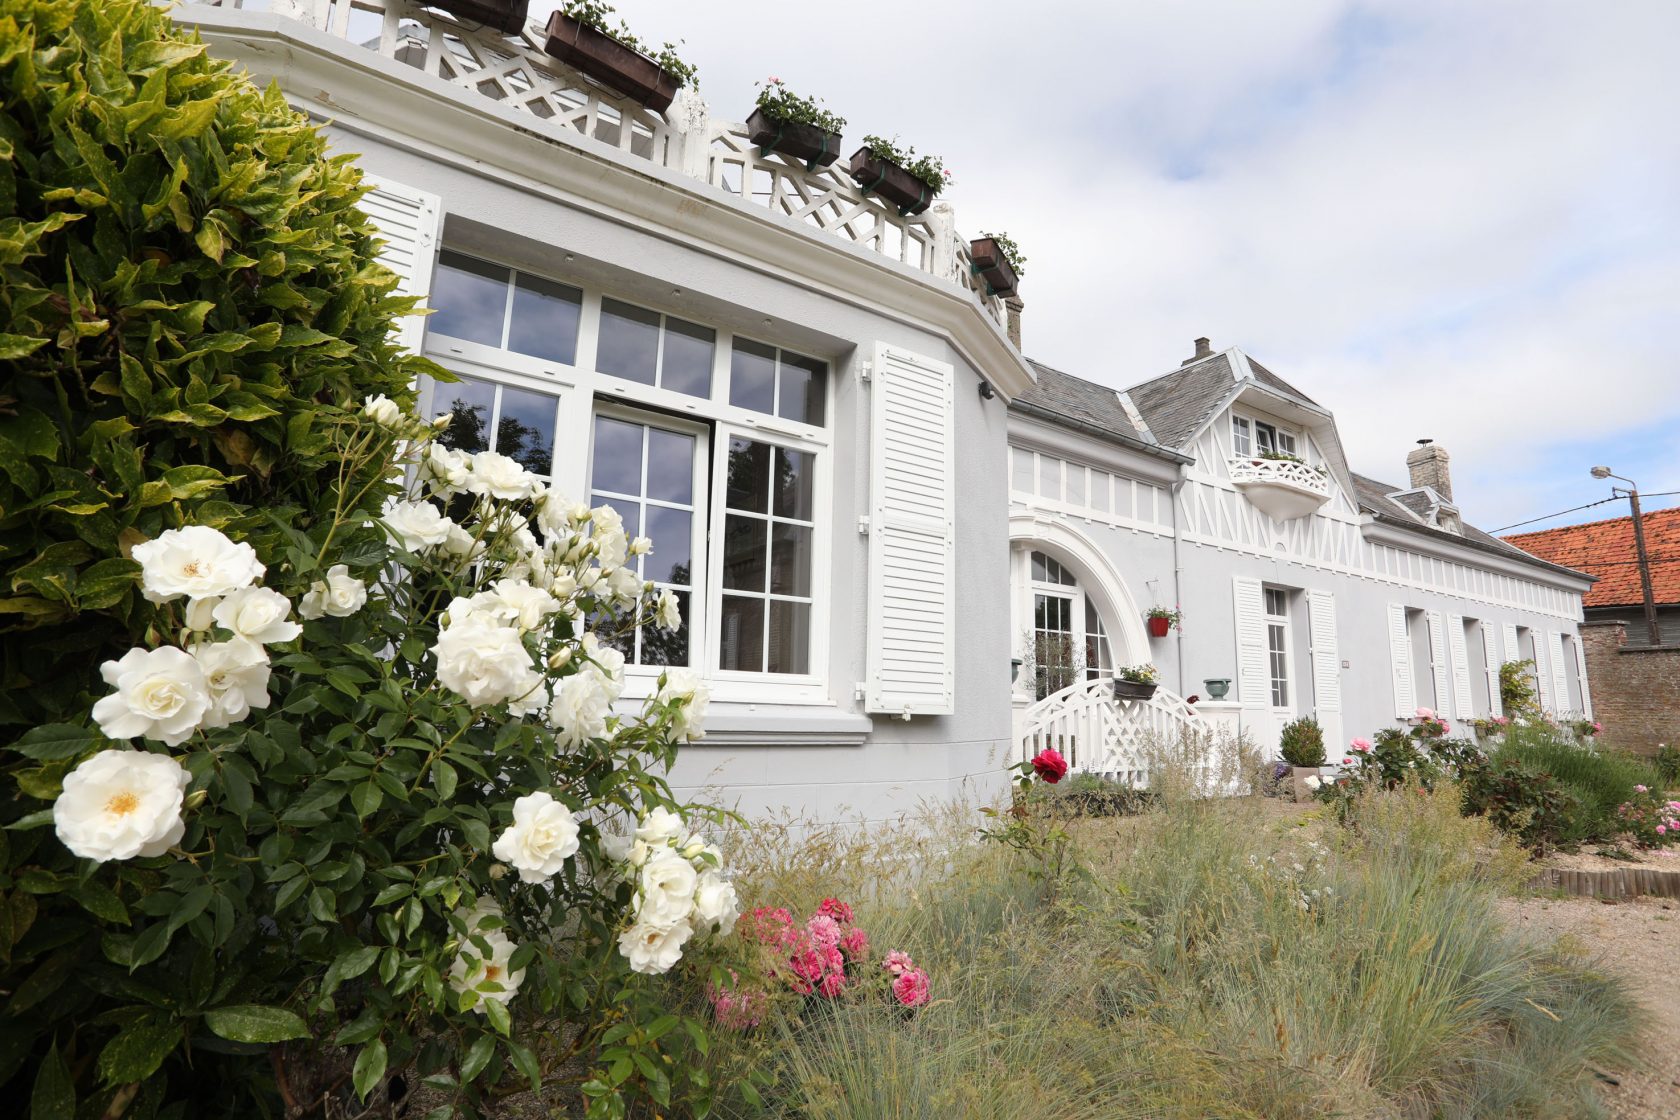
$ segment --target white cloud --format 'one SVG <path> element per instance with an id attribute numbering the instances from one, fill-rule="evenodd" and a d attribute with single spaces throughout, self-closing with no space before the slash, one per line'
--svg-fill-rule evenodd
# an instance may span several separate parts
<path id="1" fill-rule="evenodd" d="M 1128 385 L 1178 364 L 1197 334 L 1242 347 L 1336 411 L 1356 470 L 1404 482 L 1403 455 L 1417 436 L 1432 436 L 1453 451 L 1459 500 L 1472 520 L 1495 525 L 1602 495 L 1547 480 L 1585 478 L 1586 459 L 1631 456 L 1652 490 L 1680 484 L 1674 441 L 1630 445 L 1627 433 L 1680 417 L 1680 371 L 1671 340 L 1680 316 L 1680 144 L 1680 71 L 1668 58 L 1680 34 L 1680 6 L 1665 0 L 1587 6 L 1558 0 L 1248 3 L 932 3 L 871 10 L 777 4 L 623 0 L 621 12 L 644 39 L 683 39 L 714 113 L 745 117 L 758 81 L 772 72 L 849 119 L 848 139 L 879 131 L 943 156 L 959 179 L 952 196 L 961 229 L 1006 228 L 1028 253 L 1026 340 L 1029 354 L 1093 380 Z"/>

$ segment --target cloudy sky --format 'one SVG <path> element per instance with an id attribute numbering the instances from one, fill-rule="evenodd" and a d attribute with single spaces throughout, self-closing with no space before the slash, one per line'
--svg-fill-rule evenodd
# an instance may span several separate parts
<path id="1" fill-rule="evenodd" d="M 1455 490 L 1469 520 L 1491 529 L 1609 496 L 1587 468 L 1602 461 L 1649 491 L 1680 490 L 1680 72 L 1680 1 L 1430 0 L 1362 4 L 1330 0 L 1170 0 L 1025 4 L 975 0 L 860 7 L 713 0 L 619 0 L 620 15 L 646 40 L 680 39 L 714 113 L 744 119 L 759 80 L 772 73 L 849 119 L 848 139 L 877 131 L 943 157 L 958 177 L 951 198 L 961 230 L 1006 229 L 1029 257 L 1024 328 L 1028 355 L 1087 378 L 1122 387 L 1177 365 L 1197 335 L 1240 347 L 1335 411 L 1355 470 L 1404 484 L 1404 455 L 1417 437 L 1433 437 L 1453 453 Z M 1574 513 L 1563 522 L 1618 515 L 1626 503 Z"/>

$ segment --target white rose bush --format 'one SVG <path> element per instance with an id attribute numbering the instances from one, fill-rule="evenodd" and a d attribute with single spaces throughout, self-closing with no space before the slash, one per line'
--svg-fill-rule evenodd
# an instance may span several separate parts
<path id="1" fill-rule="evenodd" d="M 220 1088 L 194 1082 L 192 1099 L 235 1110 L 259 1097 L 289 1115 L 395 1115 L 403 1092 L 422 1082 L 444 1102 L 432 1116 L 476 1116 L 492 1098 L 543 1083 L 569 1082 L 588 1116 L 627 1116 L 642 1103 L 705 1112 L 718 1089 L 707 1079 L 705 1022 L 683 1002 L 721 962 L 739 907 L 720 851 L 703 830 L 727 815 L 675 802 L 662 776 L 681 745 L 703 736 L 706 687 L 688 669 L 647 669 L 634 702 L 618 641 L 637 627 L 679 627 L 678 604 L 636 574 L 648 542 L 628 539 L 616 513 L 573 503 L 507 456 L 450 449 L 446 425 L 414 419 L 384 396 L 321 409 L 313 422 L 337 434 L 339 463 L 313 510 L 201 506 L 201 518 L 157 530 L 126 548 L 148 621 L 88 682 L 86 719 L 33 727 L 9 749 L 26 762 L 4 833 L 29 895 L 0 897 L 0 944 L 26 949 L 19 925 L 56 936 L 6 898 L 58 896 L 80 916 L 39 952 L 12 1002 L 98 998 L 104 1033 L 51 1044 L 34 1092 L 51 1094 L 85 1056 L 108 1094 L 157 1108 L 178 1054 L 191 1049 L 197 1079 L 216 1061 L 235 1071 Z"/>

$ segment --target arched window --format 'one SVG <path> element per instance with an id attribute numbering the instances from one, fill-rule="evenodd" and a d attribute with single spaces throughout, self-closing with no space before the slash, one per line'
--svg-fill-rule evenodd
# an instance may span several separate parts
<path id="1" fill-rule="evenodd" d="M 1029 651 L 1037 698 L 1042 699 L 1077 682 L 1112 675 L 1114 667 L 1110 644 L 1095 606 L 1085 594 L 1072 573 L 1052 557 L 1036 551 L 1031 554 L 1031 589 L 1033 608 L 1032 647 Z"/>

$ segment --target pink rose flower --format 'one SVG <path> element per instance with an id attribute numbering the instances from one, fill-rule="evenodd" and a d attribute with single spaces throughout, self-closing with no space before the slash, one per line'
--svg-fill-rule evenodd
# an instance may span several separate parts
<path id="1" fill-rule="evenodd" d="M 1032 768 L 1041 779 L 1050 784 L 1056 784 L 1067 774 L 1069 767 L 1064 757 L 1053 749 L 1047 748 L 1038 753 L 1031 761 Z"/>
<path id="2" fill-rule="evenodd" d="M 1422 720 L 1429 720 L 1434 718 L 1435 714 L 1433 710 L 1425 707 L 1418 707 L 1415 712 L 1415 718 Z"/>
<path id="3" fill-rule="evenodd" d="M 1352 739 L 1350 746 L 1354 751 L 1363 752 L 1371 751 L 1373 743 L 1369 740 L 1361 737 Z"/>
<path id="4" fill-rule="evenodd" d="M 1354 763 L 1352 758 L 1344 757 L 1342 760 L 1342 766 L 1350 766 Z"/>
<path id="5" fill-rule="evenodd" d="M 930 993 L 929 977 L 923 969 L 913 968 L 898 974 L 892 983 L 892 991 L 899 1003 L 907 1007 L 917 1007 L 927 1003 Z"/>

